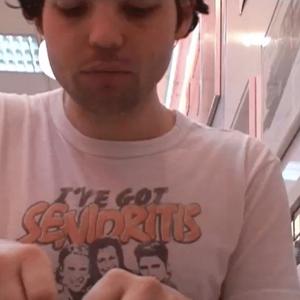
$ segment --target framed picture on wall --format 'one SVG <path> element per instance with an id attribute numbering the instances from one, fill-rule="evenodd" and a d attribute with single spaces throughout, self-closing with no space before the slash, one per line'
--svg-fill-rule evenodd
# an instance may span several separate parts
<path id="1" fill-rule="evenodd" d="M 247 0 L 239 0 L 239 12 L 241 16 L 242 14 Z"/>
<path id="2" fill-rule="evenodd" d="M 226 19 L 226 0 L 207 0 L 206 2 L 210 8 L 210 13 L 208 16 L 202 17 L 200 21 L 201 35 L 199 62 L 196 73 L 199 86 L 200 96 L 199 95 L 200 103 L 198 113 L 198 120 L 213 126 L 214 117 L 217 111 L 220 100 L 222 87 L 221 75 L 222 67 L 222 54 L 223 32 L 222 27 L 224 23 L 221 21 Z"/>
<path id="3" fill-rule="evenodd" d="M 266 35 L 268 37 L 269 43 L 262 48 L 262 104 L 263 108 L 262 123 L 262 139 L 279 157 L 283 157 L 289 145 L 300 126 L 300 103 L 299 99 L 300 91 L 300 0 L 278 0 L 275 10 Z"/>
<path id="4" fill-rule="evenodd" d="M 213 120 L 221 93 L 221 79 L 222 17 L 222 2 L 226 0 L 205 0 L 210 9 L 210 14 L 204 15 L 199 14 L 199 24 L 189 36 L 178 43 L 174 49 L 171 61 L 167 72 L 159 84 L 158 89 L 160 98 L 166 106 L 173 109 L 177 109 L 191 118 L 206 124 L 209 120 Z"/>
<path id="5" fill-rule="evenodd" d="M 299 240 L 300 240 L 300 198 L 299 196 L 295 203 L 291 209 L 291 213 L 292 229 L 292 233 L 293 239 L 294 241 Z"/>
<path id="6" fill-rule="evenodd" d="M 233 129 L 240 131 L 246 134 L 250 134 L 250 122 L 249 118 L 250 106 L 250 90 L 249 81 L 248 81 L 244 89 L 243 93 L 239 102 L 239 104 L 230 127 Z"/>
<path id="7" fill-rule="evenodd" d="M 261 102 L 260 75 L 255 77 L 251 77 L 247 82 L 239 103 L 239 105 L 231 125 L 231 128 L 242 132 L 258 139 L 261 139 Z"/>

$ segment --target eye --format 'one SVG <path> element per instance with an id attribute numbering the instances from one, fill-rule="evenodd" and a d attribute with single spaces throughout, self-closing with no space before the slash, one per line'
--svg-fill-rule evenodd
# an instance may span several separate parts
<path id="1" fill-rule="evenodd" d="M 157 269 L 160 268 L 160 265 L 158 264 L 154 264 L 151 266 L 153 269 Z"/>
<path id="2" fill-rule="evenodd" d="M 128 7 L 124 7 L 124 9 L 127 15 L 131 17 L 142 18 L 146 17 L 153 13 L 157 8 L 158 7 L 153 7 L 143 8 L 131 6 L 126 6 Z"/>
<path id="3" fill-rule="evenodd" d="M 86 7 L 79 6 L 77 7 L 65 9 L 60 9 L 63 14 L 68 17 L 78 17 L 83 16 L 87 9 Z"/>
<path id="4" fill-rule="evenodd" d="M 62 12 L 65 16 L 70 17 L 78 17 L 84 14 L 86 11 L 88 7 L 88 3 L 86 1 L 82 0 L 56 0 L 56 5 L 60 12 Z"/>

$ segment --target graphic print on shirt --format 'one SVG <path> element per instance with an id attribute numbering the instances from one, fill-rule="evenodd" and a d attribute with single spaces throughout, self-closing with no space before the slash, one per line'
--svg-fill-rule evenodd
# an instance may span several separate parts
<path id="1" fill-rule="evenodd" d="M 170 268 L 168 243 L 173 242 L 183 244 L 195 243 L 201 236 L 201 230 L 197 221 L 201 211 L 199 204 L 193 203 L 186 204 L 166 201 L 168 188 L 160 187 L 152 189 L 142 188 L 138 191 L 128 188 L 121 191 L 112 199 L 110 190 L 91 190 L 84 188 L 76 188 L 64 187 L 54 202 L 39 201 L 30 206 L 24 214 L 22 224 L 25 234 L 18 239 L 24 243 L 35 243 L 46 246 L 50 246 L 58 255 L 55 275 L 61 299 L 80 300 L 88 290 L 112 268 L 121 268 L 138 275 L 154 276 L 163 283 L 176 289 L 176 285 L 172 280 Z M 125 262 L 128 254 L 135 258 L 135 267 L 127 266 Z M 135 244 L 130 253 L 123 248 L 131 243 Z"/>
<path id="2" fill-rule="evenodd" d="M 67 247 L 65 247 L 60 251 L 58 259 L 58 265 L 55 272 L 55 277 L 58 287 L 59 299 L 65 300 L 82 299 L 82 298 L 90 288 L 92 285 L 92 278 L 90 272 L 90 263 L 88 247 L 85 245 L 70 245 Z"/>

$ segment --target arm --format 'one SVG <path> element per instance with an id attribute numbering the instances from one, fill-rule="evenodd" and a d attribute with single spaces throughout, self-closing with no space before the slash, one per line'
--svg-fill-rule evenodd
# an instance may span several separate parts
<path id="1" fill-rule="evenodd" d="M 226 278 L 223 287 L 222 300 L 300 300 L 300 292 L 296 274 L 296 266 L 293 251 L 288 202 L 286 193 L 280 170 L 279 161 L 275 158 L 264 148 L 256 142 L 253 150 L 252 148 L 245 165 L 245 175 L 247 179 L 247 187 L 245 193 L 245 199 L 244 221 L 238 244 L 230 259 Z"/>

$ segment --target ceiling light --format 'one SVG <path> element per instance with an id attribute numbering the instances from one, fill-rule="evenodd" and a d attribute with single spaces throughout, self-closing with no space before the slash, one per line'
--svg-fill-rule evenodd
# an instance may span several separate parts
<path id="1" fill-rule="evenodd" d="M 247 47 L 255 46 L 259 46 L 266 47 L 271 42 L 272 38 L 264 35 L 266 34 L 262 33 L 250 33 L 248 34 L 242 34 L 240 40 L 241 38 L 241 42 Z"/>
<path id="2" fill-rule="evenodd" d="M 41 72 L 38 59 L 38 43 L 37 39 L 33 36 L 29 35 L 0 35 L 0 71 L 5 72 L 16 72 L 37 73 Z"/>
<path id="3" fill-rule="evenodd" d="M 297 181 L 300 177 L 300 162 L 296 161 L 292 161 L 288 163 L 282 173 L 284 180 L 293 181 Z"/>

